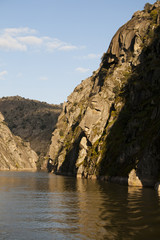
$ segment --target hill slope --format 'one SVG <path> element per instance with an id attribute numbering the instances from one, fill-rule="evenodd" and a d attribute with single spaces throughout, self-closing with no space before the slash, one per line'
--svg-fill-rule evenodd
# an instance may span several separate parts
<path id="1" fill-rule="evenodd" d="M 47 154 L 48 148 L 50 144 L 50 140 L 57 121 L 59 115 L 61 111 L 61 105 L 53 105 L 42 102 L 27 99 L 17 96 L 13 97 L 4 97 L 0 99 L 0 110 L 4 116 L 10 130 L 17 136 L 21 137 L 25 141 L 29 141 L 32 149 L 39 155 L 41 159 Z"/>
<path id="2" fill-rule="evenodd" d="M 57 127 L 53 133 L 52 142 L 50 148 L 50 154 L 54 161 L 54 167 L 56 172 L 60 174 L 78 175 L 84 177 L 101 177 L 113 181 L 124 181 L 131 185 L 137 185 L 152 186 L 158 181 L 160 174 L 160 150 L 159 146 L 160 138 L 160 69 L 160 28 L 159 24 L 160 18 L 160 4 L 158 0 L 154 5 L 146 4 L 144 10 L 136 12 L 131 19 L 117 31 L 110 44 L 108 51 L 104 54 L 99 69 L 92 76 L 81 83 L 68 98 L 68 102 L 63 105 L 63 111 L 59 117 Z"/>

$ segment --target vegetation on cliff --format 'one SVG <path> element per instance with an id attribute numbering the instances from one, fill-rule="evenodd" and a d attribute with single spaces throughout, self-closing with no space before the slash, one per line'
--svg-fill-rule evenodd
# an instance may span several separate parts
<path id="1" fill-rule="evenodd" d="M 30 144 L 32 149 L 37 153 L 39 157 L 38 166 L 40 167 L 44 158 L 47 153 L 50 143 L 51 136 L 56 124 L 59 115 L 62 109 L 61 105 L 56 105 L 48 104 L 44 102 L 41 102 L 34 100 L 27 99 L 17 96 L 13 97 L 4 97 L 0 99 L 0 110 L 4 116 L 5 120 L 13 134 L 20 137 L 25 141 L 28 141 Z"/>

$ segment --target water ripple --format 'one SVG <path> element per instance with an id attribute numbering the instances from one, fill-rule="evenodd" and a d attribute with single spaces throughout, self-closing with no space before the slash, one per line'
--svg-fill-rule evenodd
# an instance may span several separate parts
<path id="1" fill-rule="evenodd" d="M 17 172 L 0 172 L 0 239 L 5 240 L 25 240 L 40 239 L 50 240 L 54 239 L 93 240 L 121 240 L 160 239 L 160 232 L 159 225 L 160 221 L 159 196 L 151 189 L 146 189 L 134 188 L 90 180 L 75 179 L 73 178 L 58 176 L 41 172 L 37 173 Z"/>

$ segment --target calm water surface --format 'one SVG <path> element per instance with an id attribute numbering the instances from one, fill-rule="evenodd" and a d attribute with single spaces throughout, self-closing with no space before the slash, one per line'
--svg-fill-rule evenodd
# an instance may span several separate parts
<path id="1" fill-rule="evenodd" d="M 154 190 L 150 189 L 142 189 L 116 185 L 92 180 L 85 180 L 53 175 L 43 172 L 0 172 L 0 240 L 34 240 L 71 239 L 76 240 L 80 239 L 85 240 L 89 239 L 124 240 L 136 239 L 141 240 L 156 240 L 160 239 L 160 198 Z"/>

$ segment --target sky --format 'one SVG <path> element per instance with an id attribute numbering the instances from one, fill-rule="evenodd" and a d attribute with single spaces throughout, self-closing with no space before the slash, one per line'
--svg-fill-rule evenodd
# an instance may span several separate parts
<path id="1" fill-rule="evenodd" d="M 100 64 L 103 53 L 107 51 L 110 42 L 116 31 L 132 17 L 133 13 L 139 10 L 143 10 L 144 6 L 147 1 L 143 0 L 111 0 L 18 0 L 0 0 L 0 93 L 0 97 L 13 96 L 17 95 L 27 98 L 41 101 L 53 104 L 63 103 L 81 81 L 92 75 L 93 71 L 97 70 Z M 149 3 L 153 4 L 155 1 L 150 0 Z"/>

